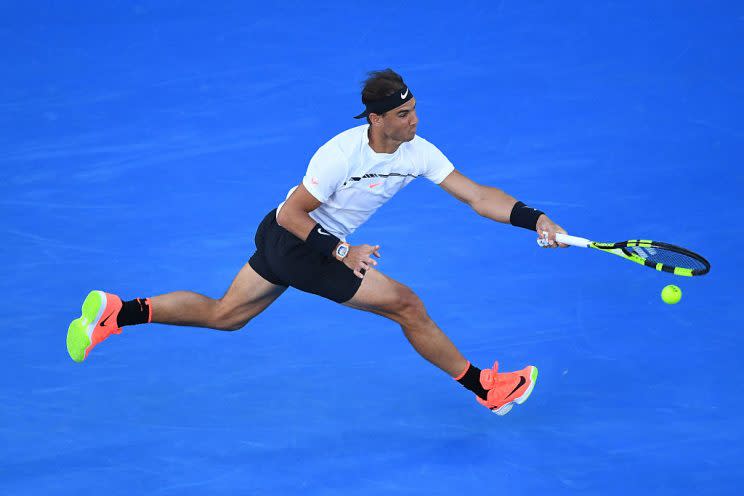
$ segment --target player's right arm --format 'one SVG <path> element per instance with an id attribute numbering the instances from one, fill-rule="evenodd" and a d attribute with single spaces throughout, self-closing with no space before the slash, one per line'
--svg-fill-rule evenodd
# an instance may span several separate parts
<path id="1" fill-rule="evenodd" d="M 312 231 L 319 228 L 317 222 L 308 214 L 319 207 L 322 203 L 309 192 L 302 182 L 290 196 L 281 208 L 277 217 L 277 223 L 299 238 L 306 242 Z M 364 245 L 350 246 L 347 256 L 340 260 L 360 278 L 364 275 L 362 270 L 367 270 L 372 266 L 378 265 L 376 261 L 372 259 L 372 255 L 380 257 L 379 246 Z M 337 243 L 328 255 L 336 257 L 335 250 L 340 243 Z"/>
<path id="2" fill-rule="evenodd" d="M 343 186 L 348 177 L 348 158 L 338 144 L 331 140 L 319 148 L 311 159 L 302 182 L 293 192 L 282 207 L 276 220 L 279 224 L 323 255 L 335 257 L 353 270 L 358 277 L 364 277 L 361 271 L 377 264 L 371 257 L 374 253 L 379 258 L 379 246 L 362 245 L 350 247 L 345 257 L 338 257 L 337 248 L 343 243 L 308 215 L 331 198 L 337 190 Z"/>
<path id="3" fill-rule="evenodd" d="M 306 241 L 311 231 L 317 223 L 315 220 L 310 217 L 309 213 L 319 207 L 321 202 L 311 195 L 304 185 L 300 184 L 292 193 L 282 206 L 277 217 L 277 223 L 299 238 Z"/>

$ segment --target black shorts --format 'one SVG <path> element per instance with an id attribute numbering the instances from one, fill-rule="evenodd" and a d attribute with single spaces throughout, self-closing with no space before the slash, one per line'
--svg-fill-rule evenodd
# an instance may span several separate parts
<path id="1" fill-rule="evenodd" d="M 326 256 L 319 254 L 304 242 L 276 223 L 276 208 L 268 213 L 259 226 L 255 235 L 256 252 L 250 257 L 249 264 L 260 276 L 275 285 L 291 286 L 303 291 L 321 296 L 339 303 L 345 302 L 352 298 L 359 288 L 362 280 L 355 275 L 353 271 L 330 255 Z"/>

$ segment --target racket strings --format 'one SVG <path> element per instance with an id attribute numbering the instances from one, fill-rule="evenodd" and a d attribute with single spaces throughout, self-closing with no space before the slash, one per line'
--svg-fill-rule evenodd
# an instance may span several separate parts
<path id="1" fill-rule="evenodd" d="M 701 270 L 706 269 L 706 264 L 702 261 L 692 256 L 681 253 L 675 251 L 657 247 L 627 247 L 626 249 L 641 257 L 654 263 L 661 263 L 666 266 L 685 268 L 695 270 Z"/>

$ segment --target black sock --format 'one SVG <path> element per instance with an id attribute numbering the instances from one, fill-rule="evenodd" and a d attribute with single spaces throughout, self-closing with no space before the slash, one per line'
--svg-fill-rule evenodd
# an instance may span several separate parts
<path id="1" fill-rule="evenodd" d="M 487 390 L 483 388 L 480 382 L 480 374 L 481 370 L 471 364 L 463 376 L 456 381 L 459 383 L 482 399 L 487 399 Z"/>
<path id="2" fill-rule="evenodd" d="M 147 323 L 150 316 L 149 299 L 138 298 L 134 300 L 123 302 L 122 307 L 117 318 L 117 323 L 118 327 Z"/>

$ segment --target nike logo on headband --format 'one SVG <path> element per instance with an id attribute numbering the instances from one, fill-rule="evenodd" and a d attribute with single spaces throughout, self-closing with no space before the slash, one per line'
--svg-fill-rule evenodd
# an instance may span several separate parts
<path id="1" fill-rule="evenodd" d="M 405 93 L 401 93 L 401 95 L 400 93 L 401 99 L 405 99 L 408 95 L 409 90 L 407 87 Z"/>

